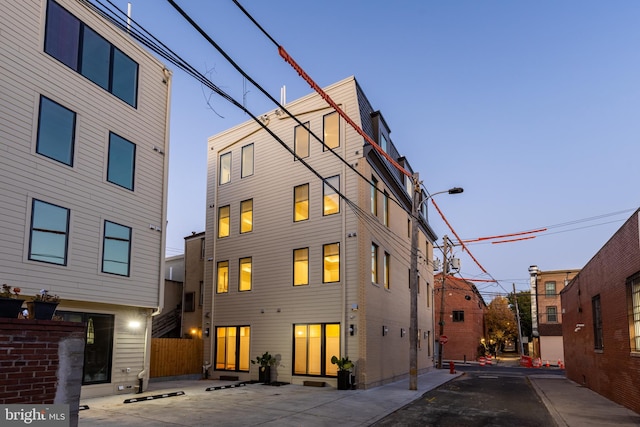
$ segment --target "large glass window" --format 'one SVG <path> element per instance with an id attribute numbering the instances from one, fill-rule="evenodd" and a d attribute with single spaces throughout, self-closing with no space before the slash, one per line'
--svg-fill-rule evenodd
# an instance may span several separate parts
<path id="1" fill-rule="evenodd" d="M 309 122 L 307 122 L 302 125 L 299 125 L 294 128 L 294 151 L 300 158 L 304 158 L 309 156 L 310 152 L 310 134 L 308 130 L 309 126 Z"/>
<path id="2" fill-rule="evenodd" d="M 339 121 L 339 115 L 337 112 L 333 112 L 328 114 L 323 117 L 323 124 L 325 149 L 334 149 L 340 146 Z"/>
<path id="3" fill-rule="evenodd" d="M 229 291 L 228 283 L 229 277 L 229 261 L 221 261 L 217 263 L 217 284 L 216 293 L 228 293 Z"/>
<path id="4" fill-rule="evenodd" d="M 131 228 L 105 220 L 104 227 L 103 253 L 102 260 L 102 272 L 125 276 L 129 276 L 130 272 L 131 236 Z"/>
<path id="5" fill-rule="evenodd" d="M 76 114 L 72 111 L 41 95 L 40 102 L 37 143 L 36 148 L 37 153 L 70 166 L 73 166 L 75 130 Z"/>
<path id="6" fill-rule="evenodd" d="M 550 282 L 545 282 L 545 296 L 548 297 L 555 297 L 556 295 L 556 284 L 555 280 Z"/>
<path id="7" fill-rule="evenodd" d="M 630 297 L 629 310 L 630 329 L 631 347 L 631 351 L 636 352 L 640 352 L 640 272 L 628 280 L 629 293 Z"/>
<path id="8" fill-rule="evenodd" d="M 52 0 L 48 1 L 44 51 L 50 55 L 135 108 L 137 103 L 138 64 L 121 51 L 99 35 L 93 30 Z"/>
<path id="9" fill-rule="evenodd" d="M 110 133 L 108 166 L 107 169 L 107 180 L 115 184 L 130 190 L 134 190 L 134 179 L 135 167 L 136 147 L 133 143 L 113 133 Z"/>
<path id="10" fill-rule="evenodd" d="M 85 385 L 111 382 L 111 373 L 114 330 L 114 316 L 109 314 L 84 313 L 80 312 L 61 311 L 57 310 L 56 315 L 62 316 L 62 320 L 72 322 L 80 322 L 86 324 L 86 328 L 82 384 Z"/>
<path id="11" fill-rule="evenodd" d="M 219 182 L 220 185 L 227 183 L 231 181 L 231 152 L 220 155 L 220 159 Z"/>
<path id="12" fill-rule="evenodd" d="M 300 324 L 294 325 L 294 352 L 293 375 L 337 376 L 337 366 L 331 363 L 331 357 L 334 356 L 340 357 L 340 326 L 337 322 L 336 324 Z"/>
<path id="13" fill-rule="evenodd" d="M 377 192 L 378 194 L 377 186 L 378 180 L 374 177 L 372 177 L 371 180 L 370 197 L 371 213 L 375 216 L 377 216 L 378 207 L 377 198 Z"/>
<path id="14" fill-rule="evenodd" d="M 378 283 L 378 247 L 376 244 L 372 243 L 371 248 L 371 279 L 372 283 Z"/>
<path id="15" fill-rule="evenodd" d="M 334 176 L 326 179 L 323 185 L 323 215 L 328 215 L 335 214 L 340 212 L 340 198 L 338 192 L 340 189 L 340 176 Z"/>
<path id="16" fill-rule="evenodd" d="M 337 282 L 340 281 L 340 244 L 338 243 L 329 244 L 323 245 L 323 283 Z"/>
<path id="17" fill-rule="evenodd" d="M 386 252 L 384 253 L 383 268 L 383 284 L 386 289 L 390 289 L 390 254 Z"/>
<path id="18" fill-rule="evenodd" d="M 231 326 L 229 327 L 216 327 L 216 351 L 215 370 L 244 371 L 248 372 L 250 367 L 250 326 Z"/>
<path id="19" fill-rule="evenodd" d="M 603 350 L 603 334 L 602 325 L 601 302 L 600 295 L 596 295 L 596 296 L 592 298 L 592 313 L 594 333 L 594 348 L 597 350 Z"/>
<path id="20" fill-rule="evenodd" d="M 67 252 L 68 242 L 70 210 L 65 208 L 38 200 L 33 199 L 29 251 L 29 259 L 31 260 L 63 265 L 67 265 Z"/>
<path id="21" fill-rule="evenodd" d="M 305 184 L 294 187 L 294 222 L 301 221 L 309 219 L 309 184 Z"/>
<path id="22" fill-rule="evenodd" d="M 254 174 L 254 144 L 250 144 L 242 147 L 241 158 L 241 178 L 245 178 Z"/>
<path id="23" fill-rule="evenodd" d="M 293 262 L 294 266 L 293 273 L 293 282 L 294 286 L 300 286 L 309 284 L 309 248 L 300 248 L 293 251 Z"/>
<path id="24" fill-rule="evenodd" d="M 246 258 L 241 258 L 239 262 L 239 283 L 238 290 L 242 292 L 243 291 L 248 291 L 252 289 L 252 260 L 251 256 Z"/>
<path id="25" fill-rule="evenodd" d="M 249 199 L 241 202 L 240 211 L 241 211 L 240 216 L 240 233 L 247 233 L 253 231 L 253 200 Z"/>
<path id="26" fill-rule="evenodd" d="M 218 238 L 228 237 L 230 234 L 230 205 L 219 207 L 218 212 Z"/>

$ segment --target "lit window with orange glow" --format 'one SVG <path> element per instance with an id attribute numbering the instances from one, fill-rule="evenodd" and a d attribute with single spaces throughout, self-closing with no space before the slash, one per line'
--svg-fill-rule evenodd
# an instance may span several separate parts
<path id="1" fill-rule="evenodd" d="M 340 198 L 338 192 L 340 189 L 340 176 L 334 176 L 326 179 L 323 185 L 323 215 L 329 215 L 336 214 L 340 212 Z"/>
<path id="2" fill-rule="evenodd" d="M 229 265 L 229 261 L 221 261 L 217 263 L 217 293 L 228 293 L 229 289 L 228 285 Z"/>
<path id="3" fill-rule="evenodd" d="M 302 221 L 309 219 L 309 184 L 305 184 L 294 187 L 294 222 Z"/>
<path id="4" fill-rule="evenodd" d="M 383 283 L 385 288 L 388 289 L 390 288 L 390 254 L 386 252 L 384 253 L 383 272 Z"/>
<path id="5" fill-rule="evenodd" d="M 323 283 L 339 282 L 340 278 L 340 244 L 338 243 L 329 244 L 323 245 Z"/>
<path id="6" fill-rule="evenodd" d="M 223 206 L 219 208 L 218 213 L 218 238 L 228 237 L 230 233 L 230 206 L 226 205 L 228 206 Z"/>
<path id="7" fill-rule="evenodd" d="M 253 200 L 249 199 L 241 202 L 240 233 L 245 233 L 253 231 Z"/>
<path id="8" fill-rule="evenodd" d="M 238 291 L 247 291 L 251 290 L 252 286 L 252 257 L 246 258 L 240 258 L 239 279 L 239 284 Z"/>
<path id="9" fill-rule="evenodd" d="M 293 283 L 294 286 L 301 286 L 309 284 L 309 248 L 301 248 L 299 249 L 295 249 L 293 255 L 294 260 Z"/>

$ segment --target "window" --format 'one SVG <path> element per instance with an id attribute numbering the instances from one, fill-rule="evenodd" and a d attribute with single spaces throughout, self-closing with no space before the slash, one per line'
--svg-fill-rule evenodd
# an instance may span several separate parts
<path id="1" fill-rule="evenodd" d="M 340 243 L 329 244 L 323 245 L 323 283 L 338 282 L 340 279 Z"/>
<path id="2" fill-rule="evenodd" d="M 228 287 L 229 273 L 229 261 L 221 261 L 217 263 L 217 284 L 216 293 L 228 293 L 229 289 Z"/>
<path id="3" fill-rule="evenodd" d="M 113 355 L 114 323 L 114 316 L 109 314 L 84 313 L 80 312 L 62 311 L 56 311 L 56 315 L 61 316 L 64 321 L 84 323 L 86 326 L 86 330 L 84 352 L 84 360 L 82 376 L 82 385 L 105 383 L 111 383 L 111 367 Z"/>
<path id="4" fill-rule="evenodd" d="M 378 194 L 377 187 L 378 181 L 375 177 L 371 177 L 371 182 L 370 197 L 371 213 L 375 216 L 377 216 L 378 205 L 377 200 L 377 192 Z"/>
<path id="5" fill-rule="evenodd" d="M 47 18 L 45 34 L 45 52 L 135 108 L 137 103 L 138 64 L 129 57 L 55 2 L 50 0 L 47 9 Z"/>
<path id="6" fill-rule="evenodd" d="M 324 143 L 326 147 L 323 149 L 334 149 L 340 146 L 339 121 L 339 115 L 337 112 L 333 112 L 328 114 L 323 117 Z"/>
<path id="7" fill-rule="evenodd" d="M 131 228 L 129 227 L 114 223 L 109 221 L 105 221 L 104 226 L 103 255 L 102 253 L 102 272 L 107 273 L 125 276 L 129 276 L 130 272 L 131 236 Z"/>
<path id="8" fill-rule="evenodd" d="M 640 352 L 640 273 L 637 273 L 628 280 L 628 286 L 630 297 L 629 310 L 630 327 L 631 351 L 636 352 Z"/>
<path id="9" fill-rule="evenodd" d="M 201 306 L 201 308 L 204 304 L 204 283 L 203 281 L 199 281 L 199 306 Z"/>
<path id="10" fill-rule="evenodd" d="M 413 197 L 414 187 L 413 178 L 409 176 L 405 176 L 405 184 L 406 190 L 410 197 Z"/>
<path id="11" fill-rule="evenodd" d="M 385 190 L 383 193 L 383 207 L 382 205 L 383 213 L 382 211 L 383 217 L 383 224 L 388 227 L 389 227 L 389 195 Z"/>
<path id="12" fill-rule="evenodd" d="M 248 291 L 252 289 L 252 260 L 251 256 L 246 258 L 241 258 L 239 262 L 239 281 L 238 290 L 242 292 L 244 291 Z"/>
<path id="13" fill-rule="evenodd" d="M 255 145 L 252 144 L 242 147 L 241 158 L 241 178 L 245 178 L 254 174 L 254 146 Z"/>
<path id="14" fill-rule="evenodd" d="M 241 211 L 240 216 L 240 233 L 247 233 L 253 231 L 253 200 L 249 199 L 241 202 L 240 211 Z"/>
<path id="15" fill-rule="evenodd" d="M 430 284 L 428 283 L 426 283 L 426 306 L 429 307 L 430 307 L 431 303 L 431 293 Z"/>
<path id="16" fill-rule="evenodd" d="M 110 133 L 109 149 L 109 153 L 107 171 L 107 180 L 126 189 L 133 190 L 134 186 L 135 155 L 137 146 L 129 141 L 113 133 Z"/>
<path id="17" fill-rule="evenodd" d="M 550 282 L 545 282 L 545 296 L 548 297 L 555 297 L 556 295 L 556 284 L 555 280 Z"/>
<path id="18" fill-rule="evenodd" d="M 293 250 L 293 262 L 294 266 L 293 271 L 293 285 L 298 286 L 309 285 L 309 248 L 301 248 Z"/>
<path id="19" fill-rule="evenodd" d="M 371 248 L 371 279 L 372 283 L 378 283 L 378 247 L 376 244 L 372 243 Z"/>
<path id="20" fill-rule="evenodd" d="M 327 178 L 323 184 L 323 215 L 330 215 L 335 214 L 340 212 L 340 198 L 338 192 L 340 189 L 340 176 L 332 176 L 334 177 Z"/>
<path id="21" fill-rule="evenodd" d="M 309 184 L 305 184 L 294 187 L 294 222 L 302 221 L 309 219 Z"/>
<path id="22" fill-rule="evenodd" d="M 299 125 L 294 128 L 294 152 L 301 158 L 307 158 L 310 154 L 310 134 L 308 129 L 309 127 L 309 122 L 307 122 L 302 125 Z"/>
<path id="23" fill-rule="evenodd" d="M 65 208 L 38 200 L 33 199 L 32 204 L 31 230 L 30 234 L 29 253 L 29 259 L 32 260 L 61 265 L 67 265 L 67 253 L 68 243 L 70 210 Z"/>
<path id="24" fill-rule="evenodd" d="M 231 181 L 231 152 L 220 155 L 220 160 L 219 181 L 219 185 L 225 184 Z"/>
<path id="25" fill-rule="evenodd" d="M 218 209 L 218 238 L 222 238 L 230 236 L 230 207 L 228 204 L 227 206 L 223 206 Z"/>
<path id="26" fill-rule="evenodd" d="M 388 142 L 384 134 L 381 133 L 380 136 L 380 147 L 384 152 L 388 152 Z"/>
<path id="27" fill-rule="evenodd" d="M 337 376 L 337 366 L 331 363 L 331 357 L 334 355 L 340 355 L 340 325 L 337 323 L 333 324 L 298 324 L 294 325 L 293 362 L 293 374 L 295 375 Z"/>
<path id="28" fill-rule="evenodd" d="M 596 295 L 596 296 L 592 298 L 593 323 L 594 335 L 594 349 L 599 350 L 603 350 L 603 336 L 602 323 L 601 306 L 601 302 L 600 295 Z"/>
<path id="29" fill-rule="evenodd" d="M 386 289 L 390 289 L 390 254 L 386 252 L 384 253 L 383 268 L 383 282 L 384 286 Z"/>
<path id="30" fill-rule="evenodd" d="M 195 292 L 186 292 L 184 298 L 184 311 L 187 312 L 195 312 Z"/>
<path id="31" fill-rule="evenodd" d="M 464 322 L 464 311 L 460 310 L 457 311 L 455 310 L 453 311 L 452 312 L 452 321 L 455 322 Z"/>
<path id="32" fill-rule="evenodd" d="M 554 323 L 558 322 L 557 311 L 557 307 L 555 306 L 548 306 L 547 308 L 546 306 L 547 322 L 550 323 Z"/>
<path id="33" fill-rule="evenodd" d="M 216 335 L 215 370 L 244 371 L 248 372 L 250 367 L 250 356 L 249 352 L 250 346 L 250 326 L 232 326 L 228 327 L 216 327 Z"/>
<path id="34" fill-rule="evenodd" d="M 200 258 L 203 259 L 205 258 L 205 238 L 201 238 L 200 240 L 201 242 L 201 249 Z"/>
<path id="35" fill-rule="evenodd" d="M 73 166 L 74 147 L 76 114 L 72 111 L 41 95 L 40 102 L 37 143 L 36 148 L 37 153 L 70 166 Z"/>

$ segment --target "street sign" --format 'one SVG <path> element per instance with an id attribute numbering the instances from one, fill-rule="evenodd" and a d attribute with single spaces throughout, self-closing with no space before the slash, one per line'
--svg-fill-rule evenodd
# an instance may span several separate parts
<path id="1" fill-rule="evenodd" d="M 444 335 L 441 335 L 439 340 L 440 344 L 446 344 L 448 341 L 448 337 Z"/>

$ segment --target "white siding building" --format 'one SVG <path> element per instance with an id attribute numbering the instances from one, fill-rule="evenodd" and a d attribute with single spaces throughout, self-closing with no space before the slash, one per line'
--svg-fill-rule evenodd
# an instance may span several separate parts
<path id="1" fill-rule="evenodd" d="M 245 380 L 258 379 L 258 367 L 249 362 L 267 351 L 278 358 L 278 365 L 272 369 L 272 380 L 300 384 L 309 379 L 336 386 L 336 366 L 330 363 L 331 356 L 347 356 L 354 361 L 357 387 L 368 388 L 409 376 L 410 289 L 409 282 L 412 183 L 368 143 L 316 93 L 286 104 L 285 108 L 319 138 L 282 110 L 273 110 L 260 117 L 263 123 L 288 146 L 288 150 L 253 120 L 209 138 L 207 207 L 204 320 L 205 364 L 212 363 L 212 377 L 233 375 Z M 387 154 L 411 172 L 408 162 L 399 155 L 389 136 L 390 131 L 380 113 L 374 111 L 353 76 L 325 88 L 327 93 Z M 433 243 L 436 237 L 422 216 L 419 227 L 419 338 L 418 369 L 421 373 L 433 367 Z"/>
<path id="2" fill-rule="evenodd" d="M 20 287 L 26 297 L 46 289 L 62 298 L 57 313 L 65 320 L 86 322 L 87 328 L 82 397 L 135 391 L 139 374 L 147 384 L 152 313 L 162 308 L 163 268 L 166 213 L 170 72 L 122 31 L 95 12 L 87 2 L 67 0 L 28 0 L 3 3 L 0 19 L 0 215 L 0 282 Z"/>

